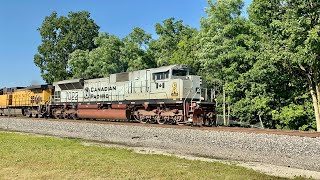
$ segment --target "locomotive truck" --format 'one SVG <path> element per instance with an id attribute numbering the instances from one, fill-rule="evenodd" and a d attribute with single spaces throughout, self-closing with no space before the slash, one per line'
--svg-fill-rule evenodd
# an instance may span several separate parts
<path id="1" fill-rule="evenodd" d="M 54 82 L 52 86 L 49 85 L 41 90 L 52 94 L 51 98 L 43 97 L 38 102 L 38 106 L 26 106 L 20 107 L 24 115 L 31 117 L 53 117 L 59 119 L 92 119 L 121 120 L 145 123 L 174 124 L 212 125 L 215 121 L 215 104 L 210 100 L 210 96 L 207 89 L 203 87 L 201 76 L 193 75 L 191 69 L 185 65 L 172 65 L 157 68 L 112 74 L 105 78 L 89 79 L 74 79 Z M 33 102 L 30 96 L 29 103 Z"/>

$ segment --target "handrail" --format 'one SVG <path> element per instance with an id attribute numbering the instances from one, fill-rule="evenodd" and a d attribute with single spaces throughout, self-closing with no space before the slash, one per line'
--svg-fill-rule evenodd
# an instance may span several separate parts
<path id="1" fill-rule="evenodd" d="M 191 100 L 191 110 L 193 110 L 192 107 L 193 100 L 197 93 L 197 90 L 196 90 Z M 199 87 L 200 91 L 201 92 L 201 87 Z M 200 95 L 200 102 L 201 100 L 201 94 Z"/>
<path id="2" fill-rule="evenodd" d="M 184 108 L 183 115 L 185 119 L 186 116 L 186 110 L 185 103 L 192 89 L 191 87 L 188 93 L 183 102 L 183 110 Z"/>

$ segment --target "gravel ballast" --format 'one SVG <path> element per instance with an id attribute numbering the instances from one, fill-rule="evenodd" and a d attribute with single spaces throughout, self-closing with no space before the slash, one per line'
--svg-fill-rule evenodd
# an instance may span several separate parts
<path id="1" fill-rule="evenodd" d="M 39 120 L 12 118 L 0 118 L 0 129 L 58 136 L 63 137 L 79 138 L 83 139 L 142 147 L 152 147 L 166 150 L 168 152 L 207 157 L 218 159 L 224 159 L 236 161 L 255 162 L 261 162 L 281 166 L 291 167 L 315 171 L 320 171 L 320 138 L 314 138 L 278 135 L 233 132 L 213 131 L 190 129 L 182 129 L 125 125 L 104 124 L 69 122 L 64 122 L 45 120 Z"/>

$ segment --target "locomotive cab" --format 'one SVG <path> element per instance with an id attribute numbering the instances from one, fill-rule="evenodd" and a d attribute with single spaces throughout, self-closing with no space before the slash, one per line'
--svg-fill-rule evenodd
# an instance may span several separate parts
<path id="1" fill-rule="evenodd" d="M 201 97 L 202 84 L 202 80 L 200 76 L 195 75 L 195 74 L 189 66 L 185 65 L 174 65 L 170 70 L 170 78 L 172 82 L 172 90 L 172 92 L 174 87 L 173 86 L 177 86 L 178 90 L 179 88 L 180 94 L 179 99 L 183 100 L 184 99 L 191 99 L 195 101 L 207 100 L 205 98 L 206 96 Z M 174 93 L 177 94 L 179 93 Z"/>
<path id="2" fill-rule="evenodd" d="M 180 120 L 185 122 L 186 121 L 197 124 L 212 124 L 214 119 L 214 103 L 209 101 L 208 96 L 208 92 L 206 88 L 202 87 L 202 80 L 200 76 L 195 75 L 191 68 L 186 65 L 173 65 L 171 66 L 162 67 L 151 70 L 153 71 L 152 78 L 151 89 L 149 93 L 152 94 L 151 98 L 157 96 L 159 101 L 163 100 L 164 106 L 168 107 L 168 106 L 172 105 L 171 109 L 177 108 L 177 113 L 181 115 Z M 181 107 L 176 106 L 177 104 L 181 104 Z"/>

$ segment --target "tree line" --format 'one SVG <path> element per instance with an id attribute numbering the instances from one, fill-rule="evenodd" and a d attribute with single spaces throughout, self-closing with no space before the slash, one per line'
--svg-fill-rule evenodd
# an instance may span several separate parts
<path id="1" fill-rule="evenodd" d="M 60 16 L 55 12 L 45 18 L 39 30 L 43 42 L 38 48 L 38 52 L 34 57 L 34 63 L 40 68 L 43 79 L 48 83 L 73 78 L 95 78 L 108 76 L 109 74 L 156 67 L 173 64 L 188 64 L 195 70 L 197 74 L 203 76 L 208 87 L 220 92 L 224 89 L 231 109 L 231 115 L 244 122 L 254 123 L 261 119 L 265 127 L 283 129 L 320 130 L 320 89 L 319 85 L 320 39 L 320 2 L 316 0 L 253 0 L 248 10 L 248 17 L 241 15 L 245 3 L 241 0 L 208 0 L 208 6 L 205 11 L 207 16 L 200 19 L 201 29 L 193 28 L 174 18 L 170 18 L 156 24 L 155 29 L 158 39 L 153 39 L 151 34 L 138 27 L 133 28 L 132 32 L 125 37 L 121 38 L 106 32 L 99 32 L 99 27 L 86 11 L 71 12 L 66 16 Z M 219 105 L 222 101 L 221 92 L 216 100 Z"/>

